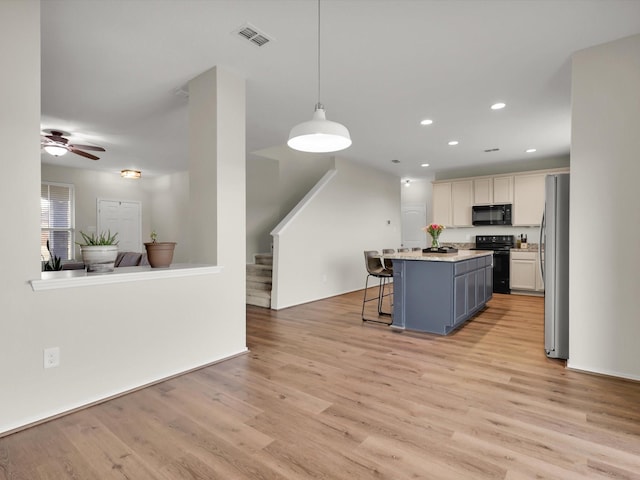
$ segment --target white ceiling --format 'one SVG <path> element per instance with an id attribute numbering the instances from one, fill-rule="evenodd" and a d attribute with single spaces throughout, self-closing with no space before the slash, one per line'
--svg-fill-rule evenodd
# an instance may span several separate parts
<path id="1" fill-rule="evenodd" d="M 522 161 L 568 154 L 570 141 L 570 64 L 572 52 L 640 32 L 640 0 L 322 0 L 322 99 L 329 119 L 349 127 L 354 145 L 339 155 L 406 177 L 421 177 L 424 173 L 491 163 Z M 43 161 L 71 166 L 107 169 L 138 168 L 149 176 L 187 169 L 187 98 L 176 94 L 190 79 L 216 65 L 233 70 L 247 79 L 247 153 L 284 146 L 293 125 L 311 119 L 317 93 L 317 4 L 315 0 L 42 0 L 42 128 L 57 128 L 73 133 L 72 142 L 102 145 L 108 150 L 95 162 L 73 154 L 55 158 L 43 153 Z M 264 47 L 256 47 L 233 32 L 247 21 L 275 39 Z M 500 100 L 508 105 L 504 110 L 492 111 L 489 106 Z M 423 117 L 435 120 L 429 128 L 418 124 Z M 446 144 L 453 138 L 461 143 L 454 148 Z M 432 165 L 427 170 L 419 166 L 426 161 Z M 488 148 L 499 148 L 499 152 L 485 153 Z M 532 147 L 538 150 L 532 154 L 523 152 Z"/>

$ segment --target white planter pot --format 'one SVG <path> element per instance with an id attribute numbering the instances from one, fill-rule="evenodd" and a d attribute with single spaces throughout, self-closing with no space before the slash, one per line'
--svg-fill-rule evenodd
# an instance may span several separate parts
<path id="1" fill-rule="evenodd" d="M 118 245 L 108 245 L 86 246 L 82 245 L 81 250 L 82 258 L 88 272 L 114 272 L 114 265 L 118 252 Z"/>

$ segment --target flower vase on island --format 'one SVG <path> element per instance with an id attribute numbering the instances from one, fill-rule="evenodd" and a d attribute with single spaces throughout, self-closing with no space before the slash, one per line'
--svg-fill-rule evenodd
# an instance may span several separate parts
<path id="1" fill-rule="evenodd" d="M 433 223 L 429 225 L 424 227 L 423 226 L 423 230 L 430 235 L 432 240 L 431 243 L 431 247 L 426 250 L 438 251 L 440 245 L 439 241 L 439 237 L 441 233 L 446 227 L 443 225 Z"/>

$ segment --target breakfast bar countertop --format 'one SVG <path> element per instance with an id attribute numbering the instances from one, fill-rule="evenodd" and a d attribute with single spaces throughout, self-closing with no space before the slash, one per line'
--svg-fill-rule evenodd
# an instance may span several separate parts
<path id="1" fill-rule="evenodd" d="M 455 253 L 425 253 L 418 251 L 403 252 L 391 254 L 382 254 L 378 256 L 381 258 L 396 260 L 411 260 L 437 262 L 458 262 L 475 258 L 493 255 L 493 251 L 481 250 L 459 250 Z"/>

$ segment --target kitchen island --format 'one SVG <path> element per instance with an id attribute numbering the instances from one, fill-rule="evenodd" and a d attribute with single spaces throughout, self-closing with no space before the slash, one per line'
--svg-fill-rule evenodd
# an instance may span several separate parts
<path id="1" fill-rule="evenodd" d="M 463 324 L 485 306 L 487 301 L 492 298 L 493 288 L 493 251 L 461 250 L 455 253 L 433 253 L 411 252 L 391 254 L 384 254 L 382 258 L 393 260 L 393 270 L 394 298 L 392 328 L 403 329 L 446 335 Z"/>

